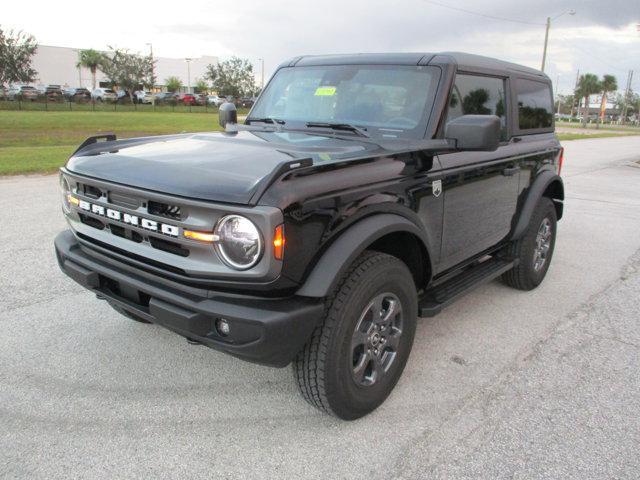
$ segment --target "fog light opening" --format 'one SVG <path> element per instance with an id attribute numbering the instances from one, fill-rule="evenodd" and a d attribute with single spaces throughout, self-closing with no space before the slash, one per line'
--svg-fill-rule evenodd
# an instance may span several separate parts
<path id="1" fill-rule="evenodd" d="M 217 331 L 220 336 L 225 337 L 229 335 L 230 331 L 230 327 L 229 323 L 226 319 L 222 318 L 218 318 L 220 319 L 217 319 L 215 324 L 216 328 Z"/>

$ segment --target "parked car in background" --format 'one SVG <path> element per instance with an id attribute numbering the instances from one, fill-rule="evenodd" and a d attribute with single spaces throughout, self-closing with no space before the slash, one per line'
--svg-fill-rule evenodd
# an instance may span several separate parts
<path id="1" fill-rule="evenodd" d="M 155 101 L 155 102 L 159 104 L 174 103 L 175 105 L 177 94 L 173 92 L 161 92 L 154 95 Z"/>
<path id="2" fill-rule="evenodd" d="M 74 87 L 68 87 L 63 90 L 63 94 L 64 98 L 68 101 L 79 102 L 87 102 L 91 100 L 91 92 L 87 88 L 81 87 L 76 88 Z"/>
<path id="3" fill-rule="evenodd" d="M 186 105 L 196 105 L 196 99 L 194 95 L 195 94 L 187 93 L 181 93 L 177 98 L 178 103 Z"/>
<path id="4" fill-rule="evenodd" d="M 193 95 L 195 99 L 196 104 L 200 106 L 205 106 L 207 103 L 207 96 L 203 94 L 198 93 L 194 93 Z"/>
<path id="5" fill-rule="evenodd" d="M 207 97 L 207 102 L 211 105 L 218 107 L 225 102 L 226 102 L 226 98 L 225 96 L 211 95 Z"/>
<path id="6" fill-rule="evenodd" d="M 61 86 L 53 84 L 38 86 L 37 89 L 40 95 L 44 97 L 48 101 L 61 102 L 63 99 L 63 94 Z"/>
<path id="7" fill-rule="evenodd" d="M 112 89 L 99 87 L 91 92 L 91 98 L 96 101 L 101 102 L 113 102 L 117 100 L 117 94 Z"/>
<path id="8" fill-rule="evenodd" d="M 127 103 L 131 101 L 131 100 L 127 91 L 120 89 L 116 89 L 115 92 L 117 97 L 117 101 L 120 103 Z"/>
<path id="9" fill-rule="evenodd" d="M 153 94 L 152 93 L 148 91 L 139 90 L 134 92 L 134 97 L 136 102 L 140 104 L 150 104 L 154 103 L 155 98 Z"/>
<path id="10" fill-rule="evenodd" d="M 239 99 L 239 106 L 243 108 L 251 108 L 255 102 L 255 97 L 243 97 Z"/>
<path id="11" fill-rule="evenodd" d="M 9 89 L 7 95 L 8 99 L 11 100 L 36 101 L 38 97 L 39 93 L 35 87 L 27 85 L 12 85 Z"/>

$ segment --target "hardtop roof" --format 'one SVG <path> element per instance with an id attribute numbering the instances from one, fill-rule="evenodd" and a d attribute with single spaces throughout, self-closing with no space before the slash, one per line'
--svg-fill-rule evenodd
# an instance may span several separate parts
<path id="1" fill-rule="evenodd" d="M 417 52 L 410 53 L 367 53 L 345 54 L 313 55 L 296 57 L 280 66 L 308 66 L 331 65 L 366 64 L 387 65 L 426 65 L 435 60 L 439 63 L 456 63 L 459 70 L 484 71 L 501 71 L 507 73 L 520 73 L 549 79 L 544 73 L 537 69 L 489 57 L 461 52 L 441 52 L 437 53 Z"/>

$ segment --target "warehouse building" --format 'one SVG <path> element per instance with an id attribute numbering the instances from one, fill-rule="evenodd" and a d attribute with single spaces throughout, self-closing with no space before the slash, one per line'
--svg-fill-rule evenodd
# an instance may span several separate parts
<path id="1" fill-rule="evenodd" d="M 44 45 L 38 45 L 37 51 L 33 58 L 32 66 L 38 72 L 35 84 L 40 85 L 54 84 L 71 87 L 85 87 L 91 89 L 92 85 L 92 77 L 89 69 L 76 67 L 78 60 L 78 52 L 82 49 Z M 184 58 L 176 58 L 156 57 L 155 74 L 157 82 L 156 90 L 162 90 L 165 79 L 171 76 L 177 77 L 183 82 L 185 92 L 189 90 L 189 85 L 193 86 L 198 79 L 204 78 L 208 64 L 216 65 L 219 57 L 211 56 L 203 56 L 198 58 L 193 58 L 188 61 Z M 108 86 L 107 79 L 99 70 L 96 77 L 96 86 Z"/>

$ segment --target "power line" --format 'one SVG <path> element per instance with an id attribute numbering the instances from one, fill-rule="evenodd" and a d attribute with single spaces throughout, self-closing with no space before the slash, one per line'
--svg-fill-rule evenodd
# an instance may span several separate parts
<path id="1" fill-rule="evenodd" d="M 538 23 L 523 21 L 521 20 L 495 16 L 481 13 L 460 8 L 448 5 L 431 0 L 422 0 L 423 2 L 446 8 L 457 11 L 463 12 L 469 14 L 491 19 L 516 23 L 523 24 L 539 26 L 544 26 L 544 23 Z"/>

